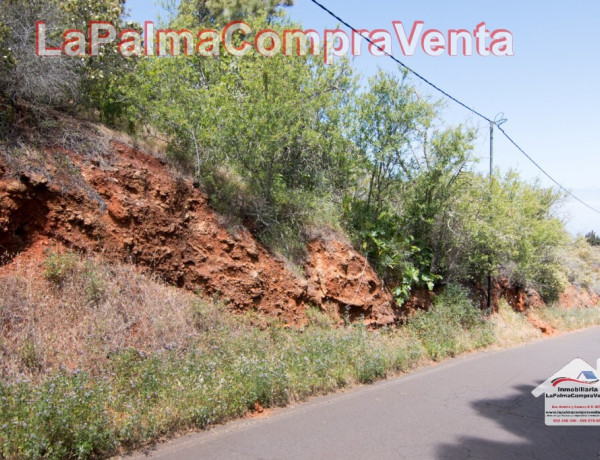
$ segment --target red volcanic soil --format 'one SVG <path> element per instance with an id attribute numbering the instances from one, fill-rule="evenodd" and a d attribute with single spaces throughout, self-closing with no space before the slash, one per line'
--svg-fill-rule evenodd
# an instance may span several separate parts
<path id="1" fill-rule="evenodd" d="M 15 173 L 7 163 L 0 160 L 0 264 L 4 264 L 3 271 L 10 270 L 11 263 L 24 259 L 43 259 L 45 248 L 56 245 L 77 251 L 97 253 L 107 260 L 132 263 L 145 271 L 157 274 L 169 283 L 226 302 L 233 311 L 255 310 L 279 318 L 290 326 L 305 322 L 305 310 L 309 303 L 360 319 L 373 326 L 388 325 L 398 320 L 399 310 L 394 300 L 363 256 L 346 244 L 338 241 L 315 240 L 308 245 L 304 276 L 292 273 L 283 261 L 274 256 L 243 227 L 230 230 L 210 207 L 206 196 L 194 187 L 191 181 L 177 176 L 162 160 L 120 142 L 112 141 L 103 157 L 90 156 L 63 149 L 46 149 L 47 158 L 68 158 L 73 179 L 57 180 L 66 172 L 51 165 L 42 170 L 31 169 Z"/>

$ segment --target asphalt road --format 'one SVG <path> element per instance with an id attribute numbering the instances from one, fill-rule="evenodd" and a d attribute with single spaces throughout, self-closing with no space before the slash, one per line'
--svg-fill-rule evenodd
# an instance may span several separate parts
<path id="1" fill-rule="evenodd" d="M 600 459 L 600 427 L 546 427 L 543 420 L 544 398 L 535 399 L 530 393 L 532 389 L 574 358 L 580 357 L 594 366 L 600 355 L 600 327 L 565 335 L 508 350 L 486 352 L 452 360 L 420 370 L 407 376 L 352 390 L 346 393 L 313 399 L 307 403 L 276 411 L 266 418 L 242 420 L 168 443 L 134 458 L 191 459 L 372 459 L 461 458 L 504 459 Z"/>

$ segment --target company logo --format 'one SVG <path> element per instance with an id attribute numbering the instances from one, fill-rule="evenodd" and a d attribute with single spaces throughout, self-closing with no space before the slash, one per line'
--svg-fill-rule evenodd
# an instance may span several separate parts
<path id="1" fill-rule="evenodd" d="M 429 56 L 510 56 L 514 56 L 513 35 L 508 29 L 490 29 L 485 22 L 478 23 L 473 29 L 458 28 L 443 32 L 437 29 L 426 29 L 424 21 L 416 21 L 408 28 L 402 21 L 392 21 L 390 29 L 354 30 L 349 33 L 340 29 L 327 29 L 320 33 L 313 29 L 255 30 L 245 21 L 232 21 L 221 30 L 205 29 L 195 32 L 186 29 L 176 30 L 156 30 L 153 21 L 145 21 L 142 31 L 131 28 L 121 30 L 109 22 L 97 21 L 90 22 L 86 31 L 75 29 L 66 30 L 62 35 L 62 45 L 58 47 L 47 46 L 48 25 L 43 20 L 36 23 L 36 54 L 41 57 L 56 57 L 63 55 L 72 57 L 99 56 L 102 46 L 115 43 L 118 51 L 123 57 L 196 55 L 204 57 L 214 57 L 226 53 L 236 56 L 244 56 L 253 52 L 268 58 L 280 54 L 287 56 L 323 56 L 325 63 L 331 64 L 336 57 L 351 56 L 360 56 L 366 51 L 375 56 L 392 55 L 398 51 L 405 56 L 412 56 L 419 50 Z"/>
<path id="2" fill-rule="evenodd" d="M 596 369 L 580 358 L 576 358 L 533 390 L 532 394 L 536 397 L 545 395 L 545 425 L 563 426 L 600 425 L 600 381 L 598 377 L 600 373 L 600 359 Z"/>
<path id="3" fill-rule="evenodd" d="M 592 385 L 600 381 L 596 376 L 595 371 L 581 371 L 577 378 L 559 377 L 552 380 L 552 386 L 555 387 L 562 383 L 567 382 L 579 383 L 581 384 Z"/>

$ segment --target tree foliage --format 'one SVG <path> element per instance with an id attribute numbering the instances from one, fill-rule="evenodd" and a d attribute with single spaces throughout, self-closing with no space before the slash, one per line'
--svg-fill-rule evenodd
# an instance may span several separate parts
<path id="1" fill-rule="evenodd" d="M 551 214 L 563 196 L 551 190 L 525 183 L 513 172 L 491 181 L 473 169 L 476 163 L 472 153 L 476 132 L 461 126 L 437 129 L 437 105 L 422 98 L 406 80 L 381 72 L 370 80 L 369 89 L 357 97 L 357 116 L 354 121 L 353 140 L 360 153 L 363 180 L 345 203 L 345 216 L 356 241 L 389 284 L 397 287 L 396 294 L 401 300 L 409 295 L 411 286 L 432 288 L 438 282 L 456 282 L 481 283 L 487 272 L 508 277 L 520 284 L 535 286 L 550 300 L 563 288 L 564 275 L 558 262 L 557 251 L 566 238 L 563 224 Z"/>
<path id="2" fill-rule="evenodd" d="M 74 106 L 81 101 L 84 94 L 82 82 L 91 75 L 90 68 L 97 66 L 97 62 L 90 60 L 75 59 L 62 56 L 49 59 L 42 59 L 36 55 L 36 21 L 44 20 L 48 26 L 47 46 L 61 46 L 63 31 L 72 28 L 86 30 L 88 22 L 92 20 L 101 20 L 117 23 L 122 14 L 122 6 L 125 0 L 67 0 L 62 2 L 54 0 L 6 0 L 0 10 L 0 61 L 4 64 L 0 70 L 0 93 L 12 101 L 23 101 L 60 107 Z"/>
<path id="3" fill-rule="evenodd" d="M 223 52 L 212 58 L 198 56 L 122 58 L 108 45 L 98 58 L 41 60 L 33 55 L 35 21 L 42 16 L 51 24 L 50 46 L 57 44 L 58 32 L 71 27 L 82 28 L 88 20 L 122 21 L 123 0 L 7 1 L 0 15 L 0 93 L 9 100 L 65 107 L 91 107 L 100 120 L 113 126 L 124 122 L 132 132 L 155 135 L 168 142 L 168 154 L 207 191 L 215 209 L 249 226 L 273 251 L 300 258 L 303 245 L 317 227 L 346 233 L 383 277 L 400 301 L 407 298 L 414 287 L 433 289 L 436 284 L 459 283 L 480 284 L 489 270 L 495 276 L 505 276 L 524 286 L 535 286 L 548 300 L 557 296 L 566 279 L 557 255 L 567 238 L 562 222 L 553 213 L 563 196 L 551 189 L 524 182 L 514 171 L 490 180 L 477 171 L 473 148 L 477 132 L 463 126 L 446 126 L 440 118 L 440 104 L 422 96 L 402 72 L 375 74 L 363 89 L 347 60 L 325 65 L 321 56 L 263 57 L 253 52 L 241 58 Z M 219 28 L 231 20 L 244 19 L 254 30 L 300 28 L 284 16 L 282 7 L 293 4 L 288 0 L 183 0 L 166 26 L 176 29 Z M 593 232 L 586 237 L 594 245 L 599 239 Z"/>
<path id="4" fill-rule="evenodd" d="M 456 208 L 456 218 L 449 223 L 457 237 L 450 249 L 454 269 L 447 275 L 462 279 L 480 279 L 482 270 L 491 271 L 493 275 L 502 275 L 523 286 L 534 286 L 548 300 L 555 299 L 564 286 L 565 278 L 564 272 L 560 266 L 558 253 L 568 239 L 563 223 L 552 213 L 563 198 L 561 193 L 534 183 L 530 184 L 523 181 L 516 172 L 512 171 L 501 177 L 496 176 L 490 193 L 490 182 L 480 175 L 473 175 L 468 188 Z"/>
<path id="5" fill-rule="evenodd" d="M 354 80 L 350 67 L 344 62 L 328 67 L 316 56 L 292 57 L 278 56 L 268 59 L 252 54 L 239 59 L 223 52 L 218 58 L 210 59 L 200 57 L 160 59 L 148 58 L 139 63 L 133 82 L 127 84 L 134 118 L 156 126 L 171 138 L 170 151 L 182 163 L 192 164 L 195 177 L 209 192 L 216 207 L 243 220 L 250 219 L 255 230 L 264 240 L 286 253 L 301 252 L 301 242 L 311 221 L 320 214 L 320 208 L 332 197 L 339 197 L 353 172 L 353 144 L 342 134 L 350 96 L 353 92 Z M 248 18 L 255 31 L 268 26 L 282 28 L 290 24 L 283 21 L 277 25 L 267 23 L 268 19 L 264 11 L 259 16 Z M 180 25 L 185 17 L 176 18 Z"/>
<path id="6" fill-rule="evenodd" d="M 585 235 L 585 237 L 589 244 L 593 246 L 600 246 L 600 236 L 599 236 L 593 231 L 591 231 Z"/>
<path id="7" fill-rule="evenodd" d="M 228 22 L 235 20 L 247 19 L 264 15 L 268 18 L 279 16 L 281 12 L 280 8 L 286 6 L 292 6 L 295 0 L 187 0 L 183 0 L 177 6 L 177 17 L 179 21 L 184 21 L 188 23 L 193 22 L 197 25 L 202 25 L 221 26 Z"/>

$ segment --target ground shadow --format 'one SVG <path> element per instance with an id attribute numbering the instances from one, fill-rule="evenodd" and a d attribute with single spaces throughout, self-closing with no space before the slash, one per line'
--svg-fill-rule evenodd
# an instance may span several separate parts
<path id="1" fill-rule="evenodd" d="M 438 458 L 465 458 L 510 459 L 520 458 L 529 459 L 596 459 L 600 458 L 600 427 L 575 426 L 571 427 L 547 427 L 544 422 L 544 397 L 534 398 L 531 394 L 532 386 L 514 386 L 515 393 L 508 397 L 494 400 L 480 400 L 472 403 L 473 408 L 482 416 L 493 420 L 505 430 L 508 438 L 518 437 L 520 441 L 492 441 L 476 435 L 460 437 L 455 444 L 443 444 L 438 447 Z"/>

